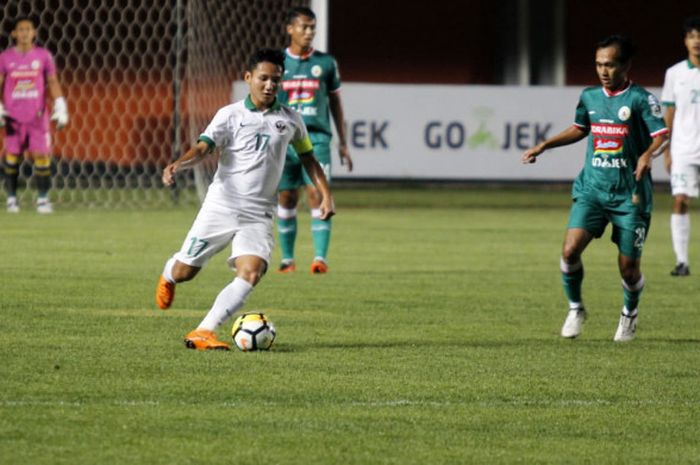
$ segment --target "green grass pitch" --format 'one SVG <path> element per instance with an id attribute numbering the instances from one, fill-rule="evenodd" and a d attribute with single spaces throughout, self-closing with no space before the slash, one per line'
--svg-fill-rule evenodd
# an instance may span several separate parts
<path id="1" fill-rule="evenodd" d="M 637 340 L 623 345 L 611 342 L 623 301 L 614 247 L 607 236 L 592 243 L 585 255 L 584 297 L 590 315 L 581 338 L 571 341 L 557 336 L 567 310 L 557 264 L 569 205 L 565 191 L 491 190 L 338 190 L 339 215 L 334 219 L 330 274 L 316 277 L 307 273 L 311 253 L 308 214 L 301 215 L 298 248 L 299 271 L 293 275 L 267 274 L 244 308 L 265 312 L 276 324 L 279 339 L 268 353 L 202 353 L 184 349 L 181 338 L 201 320 L 219 290 L 232 278 L 222 253 L 192 282 L 179 285 L 173 309 L 162 313 L 153 304 L 154 285 L 166 259 L 179 247 L 197 209 L 88 211 L 58 208 L 54 216 L 42 217 L 27 208 L 15 217 L 0 211 L 0 464 L 400 464 L 514 463 L 589 464 L 700 464 L 700 226 L 693 229 L 690 278 L 672 278 L 668 194 L 657 195 L 657 207 L 642 263 L 648 285 L 642 298 Z M 228 338 L 229 323 L 219 334 Z"/>

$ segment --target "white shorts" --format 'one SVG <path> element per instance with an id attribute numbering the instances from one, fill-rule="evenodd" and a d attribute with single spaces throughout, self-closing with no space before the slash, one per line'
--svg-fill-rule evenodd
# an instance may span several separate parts
<path id="1" fill-rule="evenodd" d="M 255 217 L 243 214 L 234 210 L 204 204 L 200 210 L 179 252 L 174 255 L 175 259 L 190 266 L 203 267 L 210 259 L 230 243 L 233 251 L 228 259 L 229 266 L 234 267 L 234 262 L 237 257 L 245 255 L 253 255 L 261 258 L 269 265 L 274 244 L 272 217 L 264 215 Z"/>
<path id="2" fill-rule="evenodd" d="M 672 196 L 685 195 L 689 197 L 697 198 L 700 192 L 700 188 L 699 184 L 700 180 L 700 165 L 685 163 L 679 161 L 673 160 L 671 170 L 671 180 Z"/>

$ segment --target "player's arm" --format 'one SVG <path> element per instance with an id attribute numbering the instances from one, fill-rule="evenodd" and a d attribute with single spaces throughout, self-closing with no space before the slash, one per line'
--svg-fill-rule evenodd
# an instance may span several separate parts
<path id="1" fill-rule="evenodd" d="M 651 170 L 653 159 L 663 151 L 666 146 L 669 139 L 668 131 L 664 131 L 653 136 L 652 142 L 644 153 L 638 158 L 637 165 L 635 172 L 636 181 L 640 181 L 645 174 Z"/>
<path id="2" fill-rule="evenodd" d="M 316 188 L 322 194 L 322 199 L 320 208 L 321 212 L 320 219 L 324 220 L 328 219 L 335 214 L 335 206 L 331 191 L 326 177 L 321 166 L 313 154 L 313 151 L 307 151 L 303 153 L 299 153 L 299 158 L 306 172 Z"/>
<path id="3" fill-rule="evenodd" d="M 167 186 L 174 184 L 174 175 L 179 171 L 190 168 L 200 163 L 213 148 L 208 141 L 202 140 L 201 139 L 182 156 L 175 161 L 169 164 L 164 168 L 162 178 L 163 183 Z"/>
<path id="4" fill-rule="evenodd" d="M 521 160 L 524 163 L 535 163 L 538 156 L 548 149 L 568 145 L 579 141 L 587 136 L 588 132 L 587 130 L 577 125 L 573 125 L 560 133 L 540 143 L 523 153 Z"/>
<path id="5" fill-rule="evenodd" d="M 343 107 L 340 92 L 329 92 L 329 105 L 331 113 L 339 138 L 339 152 L 341 164 L 346 165 L 349 171 L 352 172 L 353 168 L 353 163 L 347 143 L 347 132 L 345 123 Z"/>
<path id="6" fill-rule="evenodd" d="M 4 92 L 3 92 L 5 76 L 4 74 L 0 73 L 0 128 L 5 126 L 5 118 L 7 115 L 3 103 L 3 96 Z"/>
<path id="7" fill-rule="evenodd" d="M 675 114 L 675 105 L 666 105 L 666 111 L 664 115 L 664 119 L 666 126 L 669 130 L 668 137 L 671 138 L 673 129 L 673 121 Z M 669 143 L 664 151 L 664 163 L 666 170 L 670 173 L 672 162 L 672 156 L 670 147 Z"/>
<path id="8" fill-rule="evenodd" d="M 47 86 L 54 103 L 53 106 L 53 110 L 51 116 L 51 120 L 56 122 L 58 128 L 60 129 L 66 126 L 69 120 L 67 104 L 62 92 L 60 83 L 56 74 L 52 74 L 47 77 Z"/>

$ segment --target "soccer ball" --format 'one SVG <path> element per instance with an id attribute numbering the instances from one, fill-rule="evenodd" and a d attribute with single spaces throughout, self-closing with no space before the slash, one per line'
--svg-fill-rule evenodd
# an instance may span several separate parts
<path id="1" fill-rule="evenodd" d="M 232 338 L 237 347 L 244 352 L 260 350 L 268 350 L 274 342 L 276 335 L 276 331 L 274 326 L 263 313 L 246 313 L 239 316 L 234 322 L 232 330 Z"/>

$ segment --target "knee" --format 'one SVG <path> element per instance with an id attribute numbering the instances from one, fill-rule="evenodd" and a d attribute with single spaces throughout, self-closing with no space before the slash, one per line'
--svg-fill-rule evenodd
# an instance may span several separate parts
<path id="1" fill-rule="evenodd" d="M 638 262 L 634 261 L 627 261 L 620 264 L 620 275 L 624 282 L 629 285 L 633 285 L 637 283 L 641 278 L 641 270 Z"/>
<path id="2" fill-rule="evenodd" d="M 687 214 L 689 209 L 689 200 L 688 196 L 684 195 L 679 195 L 674 197 L 673 213 L 682 214 Z"/>
<path id="3" fill-rule="evenodd" d="M 36 175 L 45 176 L 50 174 L 50 170 L 51 162 L 49 157 L 43 156 L 34 156 L 34 161 L 33 163 Z"/>
<path id="4" fill-rule="evenodd" d="M 20 157 L 16 155 L 7 153 L 3 159 L 3 166 L 4 172 L 8 175 L 16 174 L 18 171 L 20 161 Z"/>
<path id="5" fill-rule="evenodd" d="M 574 264 L 580 261 L 580 257 L 581 253 L 580 253 L 579 249 L 574 242 L 570 241 L 566 241 L 563 246 L 562 251 L 562 258 L 565 263 L 570 264 Z"/>
<path id="6" fill-rule="evenodd" d="M 295 190 L 285 190 L 279 192 L 278 197 L 278 204 L 284 208 L 291 209 L 295 208 L 298 202 L 298 192 Z"/>
<path id="7" fill-rule="evenodd" d="M 237 277 L 242 279 L 254 286 L 258 283 L 264 274 L 264 270 L 253 266 L 245 265 L 241 267 L 237 267 Z"/>

